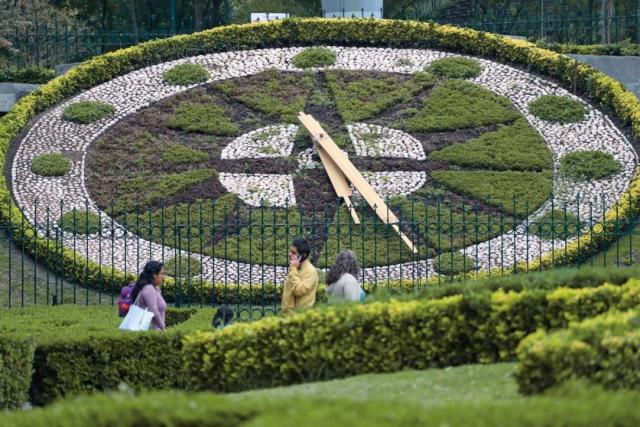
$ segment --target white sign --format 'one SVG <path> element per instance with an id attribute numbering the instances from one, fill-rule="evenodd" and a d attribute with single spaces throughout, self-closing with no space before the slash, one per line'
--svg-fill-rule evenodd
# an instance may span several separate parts
<path id="1" fill-rule="evenodd" d="M 289 17 L 289 13 L 272 13 L 266 12 L 268 13 L 251 13 L 251 23 L 267 22 L 269 21 L 285 19 Z"/>

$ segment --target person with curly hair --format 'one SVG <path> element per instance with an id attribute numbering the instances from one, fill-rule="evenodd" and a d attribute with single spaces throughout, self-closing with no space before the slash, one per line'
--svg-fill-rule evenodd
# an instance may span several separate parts
<path id="1" fill-rule="evenodd" d="M 333 301 L 357 301 L 364 302 L 365 298 L 365 293 L 358 281 L 360 270 L 359 262 L 355 253 L 350 250 L 344 250 L 337 255 L 335 263 L 326 274 L 327 292 Z"/>

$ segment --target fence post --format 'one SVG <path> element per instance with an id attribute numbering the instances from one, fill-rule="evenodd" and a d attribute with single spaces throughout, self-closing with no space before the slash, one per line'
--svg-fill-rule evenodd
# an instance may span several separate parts
<path id="1" fill-rule="evenodd" d="M 177 31 L 176 18 L 176 0 L 169 0 L 170 6 L 169 4 L 170 20 L 170 28 L 171 34 L 175 35 Z"/>

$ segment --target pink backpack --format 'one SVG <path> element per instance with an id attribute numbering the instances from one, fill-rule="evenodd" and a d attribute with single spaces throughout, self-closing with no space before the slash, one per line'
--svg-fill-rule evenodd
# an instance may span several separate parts
<path id="1" fill-rule="evenodd" d="M 122 288 L 120 295 L 118 299 L 118 312 L 120 317 L 125 317 L 128 312 L 131 305 L 133 303 L 132 298 L 133 290 L 136 283 L 132 283 Z"/>

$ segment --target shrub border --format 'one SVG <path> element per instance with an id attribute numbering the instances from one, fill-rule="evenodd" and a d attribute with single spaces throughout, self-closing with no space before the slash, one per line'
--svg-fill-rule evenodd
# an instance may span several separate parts
<path id="1" fill-rule="evenodd" d="M 501 62 L 513 64 L 555 79 L 564 87 L 587 96 L 603 108 L 616 114 L 623 124 L 630 126 L 636 136 L 640 135 L 640 101 L 619 82 L 588 66 L 563 55 L 536 47 L 531 43 L 473 30 L 422 22 L 389 20 L 340 20 L 316 19 L 290 19 L 260 24 L 226 26 L 198 33 L 151 41 L 96 57 L 74 68 L 68 73 L 53 80 L 20 100 L 9 113 L 0 119 L 0 159 L 4 164 L 10 143 L 37 114 L 79 92 L 132 71 L 156 64 L 186 57 L 225 51 L 290 46 L 328 45 L 381 46 L 400 48 L 433 48 L 495 59 Z M 27 252 L 38 257 L 47 267 L 57 271 L 63 270 L 65 276 L 94 289 L 104 289 L 107 281 L 111 290 L 132 280 L 133 276 L 82 258 L 67 247 L 51 255 L 46 239 L 35 235 L 33 228 L 20 229 L 20 224 L 27 221 L 18 207 L 4 202 L 0 208 L 0 219 L 15 226 L 17 239 L 23 242 Z M 609 242 L 599 234 L 604 230 L 613 231 L 615 226 L 612 220 L 637 215 L 640 197 L 640 178 L 637 172 L 628 189 L 593 229 L 565 247 L 550 253 L 529 264 L 521 263 L 514 267 L 513 271 L 534 270 L 575 262 L 585 256 L 587 247 L 591 252 Z M 11 201 L 11 193 L 4 175 L 0 179 L 0 199 L 7 202 Z"/>
<path id="2" fill-rule="evenodd" d="M 232 392 L 255 388 L 282 386 L 305 382 L 338 378 L 369 373 L 393 372 L 405 369 L 423 369 L 474 363 L 490 363 L 513 360 L 521 339 L 541 328 L 554 330 L 567 327 L 571 321 L 578 321 L 605 313 L 611 308 L 626 310 L 640 305 L 640 280 L 632 279 L 620 286 L 608 284 L 593 288 L 578 289 L 560 288 L 549 290 L 530 289 L 519 292 L 467 293 L 429 300 L 394 301 L 364 305 L 331 306 L 326 308 L 309 310 L 295 316 L 266 318 L 258 322 L 234 325 L 216 332 L 196 332 L 185 335 L 182 350 L 185 384 L 188 389 Z"/>

